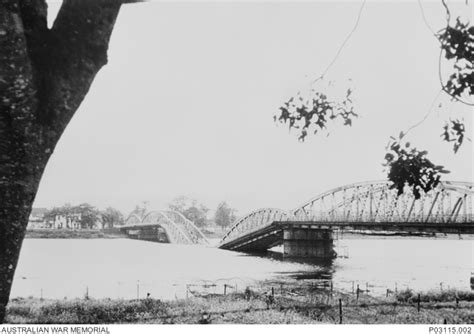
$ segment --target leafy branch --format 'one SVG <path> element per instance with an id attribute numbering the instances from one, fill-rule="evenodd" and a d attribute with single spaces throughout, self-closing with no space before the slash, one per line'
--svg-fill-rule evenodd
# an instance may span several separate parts
<path id="1" fill-rule="evenodd" d="M 454 142 L 453 149 L 454 153 L 457 153 L 463 142 L 465 135 L 465 127 L 464 123 L 458 120 L 450 120 L 450 123 L 446 122 L 443 128 L 443 132 L 441 135 L 444 141 L 450 142 Z"/>
<path id="2" fill-rule="evenodd" d="M 410 148 L 410 142 L 402 143 L 402 139 L 404 135 L 402 131 L 398 140 L 391 136 L 388 146 L 383 166 L 386 167 L 388 180 L 392 182 L 390 189 L 397 189 L 398 196 L 404 193 L 404 188 L 408 183 L 416 200 L 421 197 L 421 191 L 427 192 L 435 188 L 439 183 L 442 174 L 450 173 L 444 167 L 436 165 L 427 158 L 428 151 L 420 151 L 414 147 Z"/>
<path id="3" fill-rule="evenodd" d="M 464 22 L 458 17 L 454 26 L 451 26 L 448 20 L 448 25 L 436 35 L 441 45 L 439 77 L 444 91 L 450 95 L 454 99 L 468 105 L 474 105 L 474 104 L 465 101 L 466 97 L 474 95 L 474 70 L 473 66 L 474 58 L 474 27 L 468 22 Z M 442 78 L 441 73 L 441 54 L 444 53 L 445 60 L 453 61 L 453 71 L 445 83 Z"/>
<path id="4" fill-rule="evenodd" d="M 303 93 L 299 92 L 282 105 L 279 110 L 280 114 L 273 117 L 275 122 L 288 123 L 290 129 L 298 129 L 299 133 L 298 140 L 303 141 L 311 130 L 315 135 L 319 131 L 325 129 L 328 121 L 338 118 L 343 119 L 343 125 L 352 125 L 352 119 L 358 116 L 354 111 L 351 95 L 353 91 L 351 88 L 347 88 L 345 99 L 339 101 L 328 97 L 328 94 L 321 91 L 317 91 L 313 88 L 315 83 L 324 81 L 325 76 L 338 59 L 347 43 L 358 28 L 365 5 L 367 0 L 363 0 L 358 12 L 355 24 L 342 43 L 339 47 L 334 57 L 324 70 L 320 76 L 313 80 L 310 84 L 310 88 L 309 97 L 303 97 Z"/>
<path id="5" fill-rule="evenodd" d="M 299 130 L 299 134 L 298 139 L 303 142 L 309 131 L 315 134 L 319 131 L 325 129 L 328 122 L 338 119 L 342 119 L 342 124 L 348 126 L 352 126 L 352 119 L 358 116 L 354 111 L 353 103 L 351 97 L 353 90 L 349 87 L 342 102 L 335 99 L 329 98 L 327 94 L 312 89 L 308 98 L 303 97 L 301 93 L 297 93 L 296 97 L 292 97 L 280 107 L 280 114 L 274 116 L 274 121 L 286 124 L 288 123 L 290 129 L 295 129 Z"/>

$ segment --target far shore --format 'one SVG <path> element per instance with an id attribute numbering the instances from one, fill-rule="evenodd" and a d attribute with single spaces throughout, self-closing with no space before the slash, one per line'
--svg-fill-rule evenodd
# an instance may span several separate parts
<path id="1" fill-rule="evenodd" d="M 82 229 L 78 230 L 68 229 L 27 229 L 26 233 L 25 238 L 50 239 L 109 239 L 126 238 L 126 236 L 120 232 L 119 228 L 112 228 L 110 229 Z"/>
<path id="2" fill-rule="evenodd" d="M 115 239 L 128 238 L 125 234 L 120 231 L 120 229 L 115 227 L 116 228 L 94 229 L 55 229 L 49 228 L 27 229 L 26 233 L 25 238 L 34 239 Z M 206 237 L 210 239 L 221 238 L 221 234 L 208 233 L 204 233 Z"/>

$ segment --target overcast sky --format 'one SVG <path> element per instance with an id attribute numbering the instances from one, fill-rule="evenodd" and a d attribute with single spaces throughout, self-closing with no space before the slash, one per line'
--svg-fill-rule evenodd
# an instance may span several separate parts
<path id="1" fill-rule="evenodd" d="M 309 136 L 303 144 L 284 126 L 277 126 L 272 118 L 282 103 L 320 74 L 333 58 L 342 42 L 354 25 L 361 2 L 312 2 L 290 3 L 275 2 L 215 3 L 153 2 L 123 6 L 114 29 L 109 50 L 109 63 L 100 71 L 88 95 L 62 137 L 46 169 L 35 203 L 36 208 L 88 202 L 99 207 L 114 206 L 128 214 L 138 202 L 150 201 L 150 208 L 164 208 L 175 196 L 184 195 L 196 198 L 212 209 L 223 199 L 241 213 L 263 207 L 293 208 L 321 192 L 344 184 L 385 178 L 382 165 L 387 139 L 423 119 L 440 88 L 438 73 L 439 46 L 423 21 L 417 2 L 389 3 L 367 2 L 358 27 L 325 78 L 341 83 L 352 77 L 357 110 L 361 117 L 354 121 L 352 128 L 329 125 L 330 135 Z M 409 140 L 419 148 L 428 150 L 430 159 L 452 171 L 445 179 L 472 181 L 472 142 L 465 142 L 457 155 L 453 154 L 451 145 L 442 141 L 440 136 L 444 122 L 450 118 L 464 118 L 472 134 L 472 109 L 452 102 L 442 94 L 436 104 L 443 103 L 443 108 L 435 108 L 426 121 L 410 133 Z M 445 25 L 443 6 L 439 2 L 423 2 L 427 20 L 436 31 Z M 451 3 L 452 11 L 469 15 L 471 9 L 462 2 Z M 49 19 L 53 20 L 60 4 L 51 3 Z"/>

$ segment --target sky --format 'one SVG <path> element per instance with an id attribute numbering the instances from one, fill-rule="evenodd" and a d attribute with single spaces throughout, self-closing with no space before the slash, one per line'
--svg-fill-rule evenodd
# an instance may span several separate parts
<path id="1" fill-rule="evenodd" d="M 416 1 L 394 2 L 368 1 L 364 7 L 357 27 L 324 79 L 343 85 L 350 77 L 353 86 L 356 111 L 360 116 L 351 127 L 329 124 L 329 133 L 322 133 L 299 142 L 296 133 L 272 121 L 280 105 L 319 76 L 332 60 L 349 32 L 353 29 L 361 3 L 357 1 L 343 2 L 155 2 L 123 5 L 116 23 L 109 47 L 109 63 L 99 72 L 88 94 L 60 140 L 46 168 L 34 206 L 47 207 L 87 202 L 101 208 L 112 206 L 127 214 L 139 203 L 147 200 L 149 209 L 164 209 L 173 198 L 183 195 L 195 198 L 212 210 L 223 200 L 242 214 L 263 207 L 291 209 L 322 192 L 345 184 L 386 178 L 382 164 L 388 137 L 397 135 L 425 117 L 440 89 L 438 74 L 439 46 L 423 20 L 419 5 Z M 407 140 L 420 149 L 428 149 L 430 159 L 452 171 L 444 179 L 472 181 L 472 143 L 467 140 L 456 155 L 451 144 L 442 141 L 440 136 L 445 120 L 463 118 L 472 134 L 472 109 L 461 104 L 450 102 L 446 94 L 440 94 L 426 120 L 407 134 Z M 422 2 L 427 22 L 436 31 L 445 26 L 445 12 L 440 2 Z M 469 15 L 473 10 L 463 2 L 449 1 L 453 14 Z M 61 4 L 54 2 L 49 4 L 49 21 L 53 20 Z"/>

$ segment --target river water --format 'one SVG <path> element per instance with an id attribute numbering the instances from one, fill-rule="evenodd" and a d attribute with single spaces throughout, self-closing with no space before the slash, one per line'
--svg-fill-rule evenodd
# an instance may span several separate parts
<path id="1" fill-rule="evenodd" d="M 189 291 L 198 291 L 210 293 L 223 293 L 223 284 L 229 284 L 226 291 L 257 285 L 260 280 L 284 279 L 291 284 L 292 279 L 305 279 L 311 281 L 322 278 L 331 278 L 335 288 L 350 291 L 353 285 L 365 290 L 368 286 L 371 294 L 384 295 L 387 289 L 400 290 L 407 288 L 419 291 L 453 288 L 464 290 L 470 290 L 470 276 L 474 269 L 474 239 L 452 239 L 371 237 L 362 239 L 356 238 L 341 238 L 335 241 L 335 248 L 339 255 L 331 264 L 302 263 L 280 259 L 279 254 L 256 256 L 222 250 L 208 246 L 165 244 L 126 239 L 25 239 L 15 276 L 11 297 L 71 298 L 89 296 L 95 298 L 143 298 L 149 293 L 151 297 L 164 299 L 185 298 Z"/>

